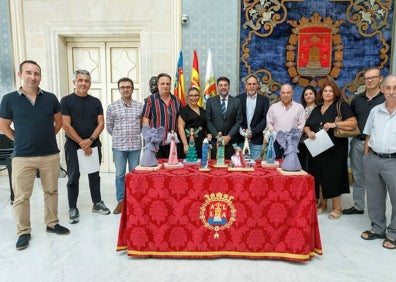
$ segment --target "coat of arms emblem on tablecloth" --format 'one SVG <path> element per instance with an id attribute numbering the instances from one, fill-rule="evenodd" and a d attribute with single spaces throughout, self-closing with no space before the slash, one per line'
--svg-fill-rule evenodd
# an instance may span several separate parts
<path id="1" fill-rule="evenodd" d="M 218 192 L 216 193 L 207 194 L 204 196 L 206 200 L 200 209 L 200 218 L 205 227 L 214 231 L 215 231 L 214 237 L 215 239 L 219 238 L 219 231 L 230 227 L 236 219 L 236 210 L 232 202 L 235 197 Z"/>

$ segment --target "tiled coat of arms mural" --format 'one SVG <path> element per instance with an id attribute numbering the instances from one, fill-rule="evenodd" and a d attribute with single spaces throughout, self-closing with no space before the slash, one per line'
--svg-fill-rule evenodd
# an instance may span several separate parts
<path id="1" fill-rule="evenodd" d="M 288 83 L 293 85 L 296 94 L 294 99 L 298 100 L 303 87 L 310 85 L 317 87 L 326 79 L 334 80 L 341 89 L 344 96 L 349 100 L 355 95 L 364 91 L 363 71 L 369 67 L 380 67 L 382 75 L 387 75 L 390 69 L 392 29 L 394 2 L 390 0 L 252 0 L 243 0 L 241 4 L 240 39 L 240 78 L 242 82 L 248 74 L 255 74 L 260 78 L 261 91 L 276 100 L 281 84 Z M 241 92 L 243 92 L 243 84 L 241 84 Z"/>

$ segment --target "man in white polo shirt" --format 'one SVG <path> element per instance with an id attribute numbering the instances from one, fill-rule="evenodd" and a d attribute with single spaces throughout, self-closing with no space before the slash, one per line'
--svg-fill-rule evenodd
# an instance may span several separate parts
<path id="1" fill-rule="evenodd" d="M 381 89 L 385 97 L 385 103 L 378 105 L 372 109 L 367 120 L 363 133 L 367 135 L 365 142 L 363 162 L 365 180 L 366 186 L 368 215 L 369 215 L 372 225 L 371 229 L 363 232 L 360 237 L 365 240 L 371 240 L 380 238 L 385 239 L 382 246 L 388 249 L 396 249 L 396 175 L 395 171 L 396 165 L 396 75 L 389 75 L 384 79 Z M 392 205 L 390 222 L 387 227 L 386 212 L 386 201 L 387 193 L 389 194 L 390 202 Z"/>

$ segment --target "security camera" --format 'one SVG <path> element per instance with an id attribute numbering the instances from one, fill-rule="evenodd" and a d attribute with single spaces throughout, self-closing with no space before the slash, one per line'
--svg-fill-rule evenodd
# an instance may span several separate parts
<path id="1" fill-rule="evenodd" d="M 183 25 L 188 24 L 189 20 L 189 16 L 185 15 L 182 15 L 181 20 L 181 22 Z"/>

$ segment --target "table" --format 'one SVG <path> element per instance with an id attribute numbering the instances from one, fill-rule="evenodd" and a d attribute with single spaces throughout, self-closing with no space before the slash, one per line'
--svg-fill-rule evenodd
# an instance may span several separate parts
<path id="1" fill-rule="evenodd" d="M 127 251 L 128 255 L 138 257 L 205 258 L 232 257 L 256 259 L 277 259 L 297 261 L 307 261 L 316 254 L 322 254 L 322 249 L 317 216 L 313 177 L 309 175 L 281 175 L 276 169 L 264 168 L 257 164 L 254 172 L 231 172 L 226 169 L 213 169 L 209 172 L 200 172 L 197 166 L 187 166 L 177 169 L 161 169 L 157 171 L 133 171 L 126 175 L 126 188 L 118 236 L 117 251 Z"/>
<path id="2" fill-rule="evenodd" d="M 8 138 L 5 134 L 0 134 L 0 165 L 4 165 L 6 168 L 8 172 L 10 191 L 10 200 L 14 202 L 14 194 L 12 188 L 12 169 L 11 156 L 13 152 L 13 149 L 14 145 L 13 141 Z"/>

